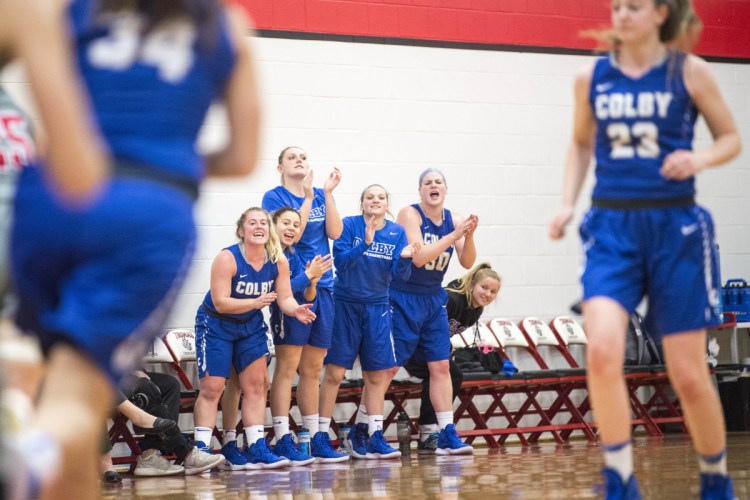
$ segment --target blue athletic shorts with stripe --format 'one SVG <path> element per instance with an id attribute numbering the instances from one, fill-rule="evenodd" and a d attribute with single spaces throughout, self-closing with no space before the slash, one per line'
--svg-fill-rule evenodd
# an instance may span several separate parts
<path id="1" fill-rule="evenodd" d="M 655 337 L 703 328 L 721 323 L 722 313 L 719 298 L 720 283 L 718 250 L 714 240 L 714 225 L 709 212 L 698 206 L 689 207 L 627 210 L 591 208 L 581 223 L 580 231 L 584 252 L 584 267 L 581 280 L 584 288 L 584 300 L 599 296 L 607 297 L 617 301 L 629 314 L 637 307 L 643 297 L 647 295 L 649 314 Z"/>
<path id="2" fill-rule="evenodd" d="M 272 304 L 271 309 L 270 324 L 274 345 L 290 345 L 301 346 L 308 345 L 311 336 L 312 324 L 304 324 L 292 316 L 288 316 L 282 313 L 276 304 Z M 313 301 L 311 311 L 317 314 L 317 300 Z M 302 304 L 298 297 L 295 297 L 300 304 Z"/>
<path id="3" fill-rule="evenodd" d="M 393 341 L 391 330 L 391 320 L 390 307 L 387 303 L 375 304 L 352 302 L 338 299 L 335 304 L 335 312 L 337 320 L 334 326 L 333 340 L 323 363 L 332 364 L 348 369 L 352 368 L 355 360 L 359 355 L 362 371 L 375 371 L 389 369 L 396 366 Z"/>
<path id="4" fill-rule="evenodd" d="M 389 291 L 393 317 L 393 333 L 397 359 L 397 366 L 403 366 L 412 356 L 416 362 L 428 362 L 446 360 L 450 358 L 450 334 L 447 313 L 447 293 L 442 288 L 434 294 L 415 294 L 394 290 Z"/>
<path id="5" fill-rule="evenodd" d="M 207 375 L 230 378 L 232 366 L 238 374 L 255 361 L 269 354 L 267 339 L 267 327 L 261 318 L 243 323 L 236 323 L 220 319 L 210 315 L 200 306 L 196 315 L 195 328 L 196 353 L 199 375 L 200 379 Z"/>
<path id="6" fill-rule="evenodd" d="M 21 173 L 15 207 L 12 248 L 12 268 L 19 300 L 19 309 L 16 320 L 22 330 L 36 333 L 46 351 L 59 342 L 74 345 L 90 356 L 114 381 L 138 367 L 153 338 L 160 334 L 192 260 L 195 238 L 192 197 L 178 188 L 148 179 L 115 177 L 98 199 L 85 208 L 77 208 L 61 203 L 57 195 L 50 192 L 39 168 L 29 167 Z"/>
<path id="7" fill-rule="evenodd" d="M 277 316 L 272 314 L 270 321 L 274 345 L 289 345 L 302 346 L 309 345 L 327 350 L 331 345 L 333 321 L 335 313 L 332 290 L 324 289 L 318 289 L 311 311 L 317 315 L 316 320 L 311 324 L 307 325 L 292 317 L 278 313 L 284 319 L 280 322 Z"/>

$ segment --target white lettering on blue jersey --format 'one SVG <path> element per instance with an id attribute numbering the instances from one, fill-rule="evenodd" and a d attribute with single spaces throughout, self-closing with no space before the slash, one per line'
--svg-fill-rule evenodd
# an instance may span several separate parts
<path id="1" fill-rule="evenodd" d="M 441 236 L 429 233 L 424 233 L 423 239 L 425 244 L 430 244 L 436 242 L 440 240 Z"/>
<path id="2" fill-rule="evenodd" d="M 325 221 L 326 213 L 325 205 L 319 205 L 321 206 L 311 208 L 310 214 L 308 218 L 308 222 L 316 222 Z"/>
<path id="3" fill-rule="evenodd" d="M 657 92 L 641 92 L 636 95 L 632 93 L 623 93 L 615 92 L 607 94 L 600 94 L 595 97 L 595 111 L 598 120 L 633 118 L 652 118 L 656 116 L 663 118 L 667 117 L 668 109 L 673 97 L 671 92 Z"/>
<path id="4" fill-rule="evenodd" d="M 269 293 L 272 289 L 274 282 L 272 279 L 271 281 L 259 282 L 250 282 L 238 281 L 236 287 L 235 291 L 239 294 L 243 294 L 247 296 L 258 296 L 264 294 Z"/>

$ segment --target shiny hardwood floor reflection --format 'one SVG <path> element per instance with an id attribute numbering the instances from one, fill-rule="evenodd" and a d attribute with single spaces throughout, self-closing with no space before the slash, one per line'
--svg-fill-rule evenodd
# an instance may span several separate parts
<path id="1" fill-rule="evenodd" d="M 271 471 L 217 472 L 195 476 L 162 478 L 137 478 L 125 474 L 122 484 L 102 487 L 102 499 L 133 499 L 150 498 L 206 500 L 255 498 L 259 499 L 402 498 L 567 499 L 600 497 L 595 491 L 595 484 L 600 482 L 601 458 L 599 448 L 586 442 L 572 442 L 566 445 L 544 444 L 528 448 L 510 445 L 495 453 L 478 447 L 474 457 L 418 457 L 413 449 L 411 457 L 398 460 L 363 461 L 341 464 L 315 464 L 311 466 Z M 698 491 L 698 471 L 690 440 L 682 436 L 672 435 L 663 440 L 636 438 L 634 449 L 635 466 L 644 499 L 679 500 L 696 498 Z M 750 499 L 750 433 L 732 433 L 728 445 L 728 465 L 735 482 L 736 493 L 739 499 Z"/>

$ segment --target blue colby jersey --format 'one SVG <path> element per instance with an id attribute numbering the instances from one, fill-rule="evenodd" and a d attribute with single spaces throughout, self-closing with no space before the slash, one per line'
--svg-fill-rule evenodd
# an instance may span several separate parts
<path id="1" fill-rule="evenodd" d="M 210 104 L 223 93 L 235 61 L 235 54 L 223 14 L 217 21 L 218 36 L 215 43 L 202 41 L 204 37 L 186 22 L 171 22 L 168 27 L 154 29 L 144 37 L 140 32 L 144 21 L 134 14 L 121 14 L 102 19 L 96 17 L 97 2 L 93 0 L 74 0 L 69 11 L 76 42 L 78 64 L 93 104 L 97 122 L 113 155 L 119 160 L 137 166 L 148 165 L 148 170 L 153 176 L 198 184 L 204 174 L 204 164 L 195 147 L 196 138 Z"/>
<path id="2" fill-rule="evenodd" d="M 683 78 L 685 53 L 669 52 L 664 61 L 652 68 L 637 80 L 623 74 L 611 56 L 598 59 L 592 77 L 589 100 L 596 119 L 595 155 L 596 163 L 596 185 L 593 192 L 594 199 L 665 199 L 692 196 L 695 192 L 693 178 L 681 181 L 664 179 L 659 173 L 665 157 L 674 150 L 691 150 L 697 110 L 687 90 Z"/>
<path id="3" fill-rule="evenodd" d="M 330 248 L 325 225 L 326 214 L 325 199 L 325 191 L 321 188 L 314 188 L 313 202 L 306 226 L 301 238 L 295 245 L 295 250 L 304 263 L 311 261 L 317 255 L 326 255 L 330 253 Z M 284 207 L 300 208 L 304 201 L 304 197 L 297 197 L 282 186 L 277 187 L 265 193 L 262 200 L 262 207 L 270 213 Z M 322 276 L 317 285 L 318 288 L 333 289 L 333 271 L 328 271 Z"/>
<path id="4" fill-rule="evenodd" d="M 383 228 L 375 232 L 373 242 L 368 246 L 365 242 L 365 221 L 363 215 L 344 217 L 342 236 L 333 244 L 333 252 L 336 269 L 334 292 L 336 299 L 358 302 L 376 303 L 378 302 L 387 303 L 389 299 L 389 286 L 393 277 L 398 276 L 408 280 L 411 266 L 411 259 L 403 259 L 399 257 L 403 249 L 408 243 L 404 229 L 394 222 L 386 220 Z"/>
<path id="5" fill-rule="evenodd" d="M 275 280 L 278 274 L 278 265 L 267 259 L 260 271 L 256 271 L 245 259 L 241 253 L 239 243 L 224 249 L 231 252 L 236 260 L 237 271 L 232 280 L 232 286 L 231 297 L 241 299 L 256 298 L 263 294 L 274 291 Z M 233 322 L 240 322 L 245 323 L 253 320 L 263 322 L 263 318 L 261 309 L 255 309 L 239 314 L 226 314 L 217 312 L 211 297 L 210 289 L 204 299 L 203 305 L 211 315 Z"/>
<path id="6" fill-rule="evenodd" d="M 410 276 L 407 280 L 397 276 L 392 285 L 393 289 L 410 293 L 423 294 L 429 294 L 441 290 L 443 278 L 447 270 L 455 245 L 451 245 L 437 258 L 421 267 L 417 267 L 412 264 Z M 435 225 L 423 212 L 418 204 L 412 205 L 418 212 L 422 220 L 420 227 L 424 243 L 429 244 L 439 240 L 444 236 L 449 234 L 455 230 L 450 210 L 443 209 L 443 223 L 439 226 Z"/>

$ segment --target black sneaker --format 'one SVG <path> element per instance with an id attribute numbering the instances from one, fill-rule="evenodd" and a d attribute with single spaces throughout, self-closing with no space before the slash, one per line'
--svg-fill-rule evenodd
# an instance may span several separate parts
<path id="1" fill-rule="evenodd" d="M 113 470 L 105 471 L 102 475 L 102 482 L 112 484 L 122 482 L 122 478 L 119 473 Z"/>
<path id="2" fill-rule="evenodd" d="M 432 455 L 436 452 L 439 435 L 438 432 L 433 432 L 424 440 L 419 440 L 417 445 L 418 455 Z"/>

